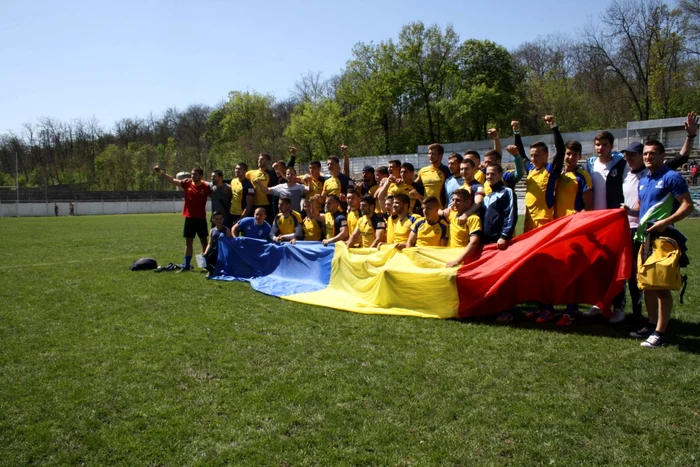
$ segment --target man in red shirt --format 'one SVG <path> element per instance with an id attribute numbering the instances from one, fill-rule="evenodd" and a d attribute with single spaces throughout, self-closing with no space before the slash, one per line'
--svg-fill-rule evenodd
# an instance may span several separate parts
<path id="1" fill-rule="evenodd" d="M 185 194 L 185 199 L 183 211 L 183 216 L 185 220 L 183 236 L 186 238 L 185 261 L 183 267 L 180 272 L 188 271 L 192 269 L 191 262 L 193 251 L 193 244 L 195 236 L 199 237 L 202 248 L 202 253 L 206 249 L 208 241 L 208 227 L 206 217 L 206 206 L 207 200 L 211 192 L 210 186 L 202 180 L 204 173 L 201 168 L 194 168 L 191 172 L 191 179 L 178 180 L 163 172 L 157 164 L 153 170 L 161 175 L 170 184 L 181 187 Z"/>

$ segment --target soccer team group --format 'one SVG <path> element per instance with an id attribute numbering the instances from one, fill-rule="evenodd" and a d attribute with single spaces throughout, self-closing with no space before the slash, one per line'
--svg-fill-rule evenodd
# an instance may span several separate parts
<path id="1" fill-rule="evenodd" d="M 517 120 L 511 123 L 516 142 L 504 149 L 513 157 L 514 169 L 505 170 L 501 164 L 502 150 L 497 129 L 489 130 L 495 146 L 482 157 L 475 151 L 448 154 L 446 167 L 443 163 L 444 147 L 433 143 L 428 148 L 429 165 L 417 171 L 411 163 L 394 160 L 381 167 L 365 166 L 358 184 L 349 177 L 348 146 L 342 146 L 343 169 L 337 156 L 327 157 L 327 175 L 321 175 L 321 161 L 311 161 L 308 174 L 299 177 L 295 170 L 296 148 L 290 148 L 291 160 L 272 163 L 269 154 L 259 154 L 256 169 L 250 170 L 244 161 L 235 167 L 235 176 L 226 184 L 221 170 L 213 170 L 210 183 L 203 181 L 204 171 L 197 167 L 184 179 L 173 178 L 155 165 L 154 170 L 168 182 L 182 188 L 185 194 L 184 215 L 185 259 L 182 271 L 190 270 L 195 236 L 199 238 L 210 275 L 214 272 L 219 236 L 244 236 L 275 242 L 318 241 L 326 245 L 344 241 L 348 247 L 376 248 L 391 243 L 398 249 L 421 246 L 462 248 L 461 252 L 445 266 L 455 267 L 475 259 L 483 245 L 494 243 L 504 251 L 513 237 L 518 215 L 515 186 L 524 176 L 526 180 L 524 232 L 531 231 L 555 219 L 585 210 L 626 208 L 633 237 L 635 259 L 640 247 L 640 234 L 664 232 L 694 210 L 685 179 L 675 171 L 687 162 L 698 127 L 698 116 L 692 111 L 685 121 L 686 141 L 678 156 L 667 162 L 664 145 L 656 140 L 632 143 L 620 153 L 613 151 L 614 135 L 604 130 L 594 138 L 595 154 L 579 166 L 583 146 L 577 141 L 564 142 L 553 115 L 543 117 L 552 132 L 557 154 L 549 163 L 549 147 L 543 142 L 534 142 L 526 153 Z M 666 344 L 665 334 L 673 305 L 671 290 L 638 290 L 635 270 L 628 282 L 634 317 L 641 318 L 643 297 L 649 321 L 630 335 L 644 339 L 641 346 L 658 347 Z M 625 290 L 614 299 L 612 314 L 594 305 L 584 316 L 603 314 L 613 323 L 624 320 Z M 544 324 L 555 319 L 553 305 L 540 303 L 524 317 Z M 572 325 L 579 306 L 569 305 L 555 324 L 562 326 Z M 502 311 L 496 320 L 507 323 L 514 319 L 510 311 Z M 206 219 L 206 202 L 212 198 L 211 231 Z"/>

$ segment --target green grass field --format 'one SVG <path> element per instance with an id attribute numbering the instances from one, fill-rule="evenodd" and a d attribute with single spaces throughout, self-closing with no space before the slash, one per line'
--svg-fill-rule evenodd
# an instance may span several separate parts
<path id="1" fill-rule="evenodd" d="M 690 283 L 684 305 L 675 308 L 669 348 L 644 350 L 636 340 L 626 338 L 632 323 L 611 324 L 586 320 L 565 331 L 527 324 L 504 327 L 483 323 L 360 315 L 292 303 L 253 292 L 247 284 L 207 281 L 202 274 L 130 272 L 127 267 L 138 257 L 153 256 L 162 263 L 182 261 L 181 217 L 175 214 L 103 217 L 0 219 L 0 465 L 103 465 L 566 465 L 589 464 L 634 465 L 696 465 L 700 454 L 700 240 L 700 221 L 688 220 L 679 226 L 691 239 Z"/>

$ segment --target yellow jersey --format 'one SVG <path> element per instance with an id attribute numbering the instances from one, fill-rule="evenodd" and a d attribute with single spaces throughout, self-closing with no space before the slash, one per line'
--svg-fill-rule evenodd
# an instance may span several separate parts
<path id="1" fill-rule="evenodd" d="M 262 190 L 258 188 L 255 182 L 259 180 L 263 186 L 267 187 L 269 183 L 269 176 L 267 172 L 259 169 L 249 170 L 246 174 L 246 178 L 250 181 L 254 188 L 254 206 L 265 206 L 270 204 L 268 197 Z"/>
<path id="2" fill-rule="evenodd" d="M 555 194 L 554 219 L 569 215 L 584 209 L 583 193 L 593 188 L 591 177 L 583 168 L 578 168 L 574 171 L 568 171 L 560 175 L 556 185 Z"/>
<path id="3" fill-rule="evenodd" d="M 360 245 L 365 248 L 369 248 L 375 240 L 377 231 L 382 230 L 386 230 L 386 223 L 383 218 L 375 213 L 369 219 L 366 215 L 361 217 L 358 222 L 357 227 L 361 235 L 361 240 Z"/>
<path id="4" fill-rule="evenodd" d="M 409 204 L 408 213 L 414 213 L 415 207 L 417 200 L 410 197 L 409 193 L 416 188 L 412 184 L 408 184 L 402 181 L 398 184 L 391 183 L 387 191 L 388 195 L 404 194 L 409 197 L 410 202 Z"/>
<path id="5" fill-rule="evenodd" d="M 350 235 L 352 234 L 357 226 L 358 222 L 362 215 L 359 209 L 355 210 L 350 210 L 347 214 L 347 223 Z"/>
<path id="6" fill-rule="evenodd" d="M 255 190 L 249 179 L 244 179 L 242 183 L 238 178 L 233 178 L 230 184 L 232 192 L 232 201 L 230 209 L 230 214 L 238 216 L 241 216 L 247 205 L 247 196 L 255 194 Z"/>
<path id="7" fill-rule="evenodd" d="M 306 217 L 303 221 L 302 225 L 304 234 L 303 239 L 307 241 L 320 241 L 323 237 L 323 224 L 316 220 L 309 217 Z"/>
<path id="8" fill-rule="evenodd" d="M 325 191 L 327 195 L 333 195 L 340 196 L 341 193 L 346 193 L 349 188 L 354 188 L 354 181 L 348 177 L 341 173 L 338 177 L 330 176 L 326 179 L 323 185 L 323 191 Z"/>
<path id="9" fill-rule="evenodd" d="M 307 185 L 308 189 L 304 197 L 307 202 L 315 195 L 319 195 L 322 193 L 324 185 L 324 180 L 320 179 L 318 180 L 311 178 Z M 324 203 L 318 197 L 316 203 L 317 212 L 321 213 L 324 209 Z"/>
<path id="10" fill-rule="evenodd" d="M 295 233 L 297 225 L 302 222 L 301 215 L 295 211 L 291 211 L 289 216 L 285 218 L 282 213 L 278 213 L 274 219 L 274 223 L 277 227 L 280 235 L 286 235 Z"/>
<path id="11" fill-rule="evenodd" d="M 425 190 L 425 197 L 436 197 L 440 202 L 441 209 L 443 202 L 442 197 L 445 180 L 445 176 L 440 168 L 436 168 L 431 165 L 430 166 L 424 167 L 419 170 L 417 178 L 422 184 Z"/>
<path id="12" fill-rule="evenodd" d="M 547 206 L 547 192 L 550 176 L 551 164 L 547 164 L 538 169 L 530 163 L 527 165 L 528 173 L 526 182 L 525 211 L 524 233 L 544 225 L 554 219 L 553 207 Z"/>
<path id="13" fill-rule="evenodd" d="M 422 218 L 414 223 L 411 229 L 417 235 L 416 246 L 441 246 L 441 240 L 445 239 L 445 240 L 449 239 L 449 226 L 442 220 L 439 221 L 432 225 L 424 218 Z"/>
<path id="14" fill-rule="evenodd" d="M 420 217 L 413 215 L 407 215 L 402 218 L 395 216 L 390 217 L 387 222 L 387 243 L 394 244 L 406 243 L 408 240 L 412 226 Z"/>
<path id="15" fill-rule="evenodd" d="M 449 223 L 449 241 L 448 246 L 453 248 L 458 247 L 466 247 L 470 240 L 470 236 L 482 232 L 482 227 L 481 220 L 478 215 L 472 214 L 467 217 L 467 222 L 463 225 L 459 225 L 458 220 L 459 214 L 455 211 L 451 210 L 448 217 Z"/>
<path id="16" fill-rule="evenodd" d="M 347 227 L 347 220 L 345 215 L 340 211 L 336 211 L 336 213 L 325 212 L 324 216 L 325 224 L 326 239 L 330 239 L 336 236 L 340 233 L 342 227 Z"/>
<path id="17" fill-rule="evenodd" d="M 474 179 L 477 180 L 482 186 L 486 182 L 485 173 L 483 172 L 479 169 L 477 169 L 474 175 Z"/>

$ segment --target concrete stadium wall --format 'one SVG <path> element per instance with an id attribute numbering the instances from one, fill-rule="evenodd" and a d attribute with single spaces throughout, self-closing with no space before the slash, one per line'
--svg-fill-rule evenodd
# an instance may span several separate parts
<path id="1" fill-rule="evenodd" d="M 177 213 L 182 212 L 183 200 L 164 200 L 132 201 L 124 200 L 122 201 L 84 201 L 75 203 L 75 211 L 77 216 L 90 215 L 131 214 L 164 213 Z M 19 217 L 39 217 L 54 216 L 54 203 L 26 203 L 19 201 Z M 0 217 L 16 217 L 18 209 L 16 203 L 0 203 Z M 59 202 L 59 216 L 69 216 L 69 203 Z M 207 210 L 211 213 L 211 202 L 207 201 Z"/>

